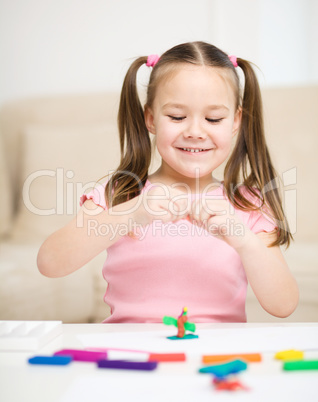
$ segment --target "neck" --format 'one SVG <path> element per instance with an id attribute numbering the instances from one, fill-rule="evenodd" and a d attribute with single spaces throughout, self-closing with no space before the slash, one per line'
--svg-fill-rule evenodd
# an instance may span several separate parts
<path id="1" fill-rule="evenodd" d="M 154 183 L 158 183 L 170 186 L 173 186 L 177 189 L 186 193 L 190 192 L 194 194 L 197 194 L 213 190 L 221 185 L 221 182 L 213 177 L 212 174 L 202 177 L 198 177 L 200 176 L 194 178 L 181 176 L 177 174 L 173 174 L 169 173 L 169 175 L 165 174 L 164 169 L 161 167 L 153 174 L 149 176 L 150 182 Z"/>

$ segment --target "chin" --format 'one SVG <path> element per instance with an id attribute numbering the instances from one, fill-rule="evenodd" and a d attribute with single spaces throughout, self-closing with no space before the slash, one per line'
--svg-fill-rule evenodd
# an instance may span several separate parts
<path id="1" fill-rule="evenodd" d="M 212 178 L 212 171 L 205 172 L 198 174 L 198 172 L 196 171 L 191 171 L 189 172 L 179 172 L 185 177 L 183 178 L 190 179 L 196 179 L 198 180 L 206 178 L 211 176 Z"/>
<path id="2" fill-rule="evenodd" d="M 184 176 L 191 178 L 203 178 L 208 176 L 212 174 L 213 170 L 214 169 L 201 169 L 198 167 L 195 168 L 186 170 L 185 172 L 184 170 Z"/>

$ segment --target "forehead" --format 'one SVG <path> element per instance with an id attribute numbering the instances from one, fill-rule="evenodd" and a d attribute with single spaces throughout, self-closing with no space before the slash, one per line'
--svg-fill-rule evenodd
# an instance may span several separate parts
<path id="1" fill-rule="evenodd" d="M 181 103 L 188 102 L 198 105 L 207 102 L 214 104 L 223 104 L 230 108 L 236 104 L 236 98 L 234 88 L 234 84 L 229 72 L 223 69 L 207 66 L 200 66 L 188 64 L 184 64 L 171 71 L 164 77 L 162 77 L 161 81 L 157 87 L 154 101 L 155 105 L 162 104 L 169 102 Z"/>

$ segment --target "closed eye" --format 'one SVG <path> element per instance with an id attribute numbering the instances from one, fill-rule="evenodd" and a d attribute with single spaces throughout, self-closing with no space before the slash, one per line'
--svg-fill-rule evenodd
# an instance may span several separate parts
<path id="1" fill-rule="evenodd" d="M 224 119 L 222 118 L 216 119 L 212 119 L 206 118 L 207 121 L 211 123 L 218 123 L 222 121 Z"/>
<path id="2" fill-rule="evenodd" d="M 185 119 L 185 117 L 183 116 L 179 116 L 181 117 L 177 116 L 174 116 L 168 115 L 169 118 L 174 121 L 181 121 Z"/>

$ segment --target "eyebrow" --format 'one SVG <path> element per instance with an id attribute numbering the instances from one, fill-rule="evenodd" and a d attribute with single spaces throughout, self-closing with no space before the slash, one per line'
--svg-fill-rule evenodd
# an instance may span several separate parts
<path id="1" fill-rule="evenodd" d="M 222 104 L 220 105 L 209 105 L 208 108 L 210 110 L 219 110 L 224 109 L 228 111 L 229 109 L 228 107 Z"/>
<path id="2" fill-rule="evenodd" d="M 181 104 L 173 103 L 168 103 L 164 105 L 163 104 L 163 109 L 169 108 L 182 109 L 186 108 L 186 106 Z M 229 108 L 222 104 L 218 105 L 210 105 L 206 108 L 209 110 L 229 110 Z"/>
<path id="3" fill-rule="evenodd" d="M 172 108 L 183 109 L 185 106 L 181 104 L 172 103 L 168 103 L 164 105 L 163 104 L 163 109 L 170 108 Z"/>

